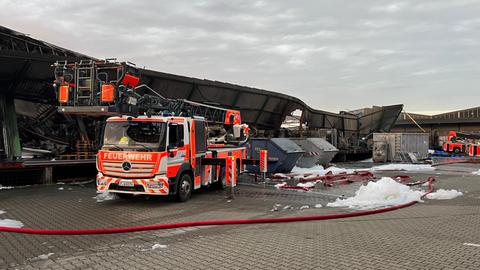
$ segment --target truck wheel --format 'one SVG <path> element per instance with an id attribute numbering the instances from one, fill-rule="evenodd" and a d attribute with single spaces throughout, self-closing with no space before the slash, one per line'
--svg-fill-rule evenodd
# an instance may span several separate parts
<path id="1" fill-rule="evenodd" d="M 459 154 L 460 153 L 460 149 L 458 148 L 454 148 L 454 151 L 452 151 L 456 154 Z"/>
<path id="2" fill-rule="evenodd" d="M 181 176 L 179 181 L 177 185 L 176 200 L 180 202 L 184 202 L 188 200 L 191 196 L 193 189 L 193 185 L 191 177 L 189 174 L 186 173 Z"/>

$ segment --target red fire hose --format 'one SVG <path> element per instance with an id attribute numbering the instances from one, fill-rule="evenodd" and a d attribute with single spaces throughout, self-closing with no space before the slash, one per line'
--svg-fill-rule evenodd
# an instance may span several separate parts
<path id="1" fill-rule="evenodd" d="M 411 206 L 417 203 L 417 201 L 413 201 L 408 203 L 402 204 L 380 209 L 347 213 L 342 213 L 326 215 L 312 216 L 273 218 L 245 219 L 219 220 L 192 221 L 167 224 L 158 224 L 139 226 L 92 229 L 44 229 L 22 228 L 0 227 L 0 232 L 8 232 L 28 234 L 59 235 L 75 235 L 98 234 L 105 234 L 122 233 L 164 229 L 170 229 L 184 227 L 222 225 L 248 224 L 269 223 L 292 222 L 319 220 L 337 219 L 362 216 L 383 213 Z M 428 191 L 422 195 L 422 198 L 433 191 L 433 187 L 432 183 L 435 179 L 433 177 L 429 177 L 427 181 L 429 185 Z"/>
<path id="2" fill-rule="evenodd" d="M 341 185 L 350 184 L 355 182 L 371 180 L 375 178 L 375 176 L 373 173 L 366 171 L 356 171 L 353 173 L 344 173 L 334 174 L 330 172 L 325 175 L 320 175 L 312 176 L 312 174 L 306 174 L 302 175 L 298 174 L 293 174 L 285 175 L 284 179 L 289 179 L 300 176 L 303 177 L 308 177 L 306 178 L 301 178 L 298 183 L 308 183 L 322 181 L 325 187 L 333 187 L 335 183 L 335 185 Z M 314 186 L 293 186 L 285 184 L 277 187 L 283 189 L 300 189 L 308 191 L 314 188 Z M 277 176 L 276 180 L 282 179 Z M 285 183 L 285 180 L 280 182 Z"/>

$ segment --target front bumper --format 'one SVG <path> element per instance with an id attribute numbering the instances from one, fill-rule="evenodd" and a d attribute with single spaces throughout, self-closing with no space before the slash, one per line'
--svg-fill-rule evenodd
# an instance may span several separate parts
<path id="1" fill-rule="evenodd" d="M 169 195 L 169 182 L 167 177 L 163 175 L 157 175 L 153 178 L 143 179 L 130 179 L 120 178 L 105 176 L 99 172 L 96 178 L 96 185 L 98 191 L 103 191 L 119 193 L 139 194 L 148 195 Z"/>

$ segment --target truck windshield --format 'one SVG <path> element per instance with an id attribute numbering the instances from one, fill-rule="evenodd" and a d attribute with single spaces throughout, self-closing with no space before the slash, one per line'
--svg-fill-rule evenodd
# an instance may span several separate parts
<path id="1" fill-rule="evenodd" d="M 165 151 L 166 127 L 166 123 L 160 122 L 141 122 L 135 121 L 133 122 L 107 122 L 104 133 L 103 148 L 107 149 L 130 150 L 134 149 L 138 151 Z"/>

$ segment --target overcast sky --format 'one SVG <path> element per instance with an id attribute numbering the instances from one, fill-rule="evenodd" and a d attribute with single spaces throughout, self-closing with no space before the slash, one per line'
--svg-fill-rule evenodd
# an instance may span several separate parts
<path id="1" fill-rule="evenodd" d="M 478 86 L 480 82 L 480 1 L 459 0 L 405 1 L 330 0 L 294 1 L 250 1 L 246 0 L 160 1 L 146 0 L 124 1 L 98 1 L 94 0 L 72 1 L 0 1 L 0 24 L 60 46 L 100 58 L 116 57 L 154 70 L 251 86 L 297 96 L 314 108 L 332 111 L 355 109 L 362 107 L 403 103 L 408 111 L 430 113 L 479 106 L 480 98 Z"/>

